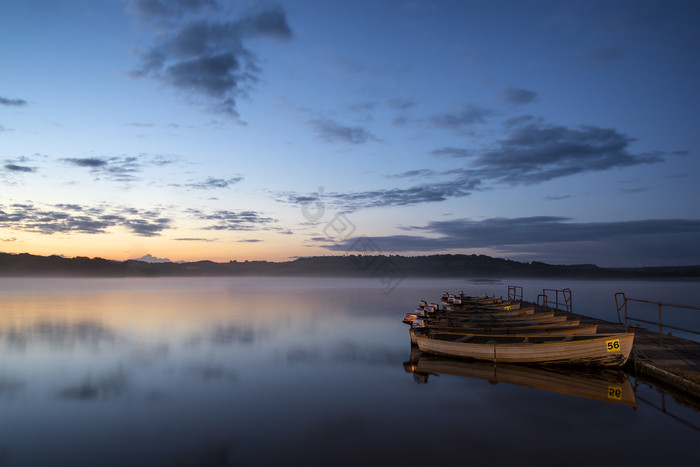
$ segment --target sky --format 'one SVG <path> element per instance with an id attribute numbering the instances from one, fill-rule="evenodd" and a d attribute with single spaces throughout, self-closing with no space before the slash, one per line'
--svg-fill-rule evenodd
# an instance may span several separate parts
<path id="1" fill-rule="evenodd" d="M 283 2 L 195 0 L 1 0 L 0 17 L 0 252 L 175 261 L 287 260 L 308 256 L 355 254 L 483 254 L 520 261 L 624 267 L 700 264 L 700 1 L 552 0 L 373 1 L 293 0 Z"/>

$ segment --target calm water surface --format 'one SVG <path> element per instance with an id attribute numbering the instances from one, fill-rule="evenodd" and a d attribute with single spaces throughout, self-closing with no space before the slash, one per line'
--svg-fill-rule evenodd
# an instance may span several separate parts
<path id="1" fill-rule="evenodd" d="M 636 408 L 606 396 L 609 387 L 622 387 L 621 381 L 602 383 L 602 397 L 596 399 L 532 388 L 508 380 L 505 370 L 496 385 L 476 370 L 442 362 L 429 373 L 412 374 L 411 349 L 403 314 L 415 308 L 418 300 L 437 301 L 442 291 L 507 295 L 508 285 L 522 285 L 526 299 L 534 300 L 543 288 L 571 288 L 575 312 L 617 321 L 613 294 L 623 290 L 628 296 L 697 306 L 698 282 L 629 282 L 522 280 L 483 283 L 460 280 L 405 280 L 388 294 L 375 279 L 226 278 L 165 279 L 0 279 L 0 466 L 33 465 L 587 465 L 697 465 L 700 458 L 700 412 L 627 374 Z M 582 374 L 573 389 L 587 387 L 600 377 Z M 698 318 L 684 314 L 678 318 L 683 324 L 700 328 Z M 556 374 L 537 377 L 570 386 Z"/>

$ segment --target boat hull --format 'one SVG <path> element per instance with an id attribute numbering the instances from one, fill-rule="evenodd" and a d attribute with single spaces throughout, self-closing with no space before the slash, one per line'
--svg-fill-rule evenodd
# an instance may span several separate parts
<path id="1" fill-rule="evenodd" d="M 516 328 L 485 329 L 449 328 L 428 328 L 428 336 L 452 335 L 456 336 L 471 335 L 499 337 L 560 337 L 580 335 L 581 336 L 591 336 L 597 334 L 598 324 L 582 325 L 577 324 L 564 327 L 558 327 Z M 422 331 L 417 331 L 411 328 L 409 332 L 412 344 L 417 344 L 417 336 L 422 335 Z"/>
<path id="2" fill-rule="evenodd" d="M 591 336 L 576 336 L 563 338 L 539 338 L 532 341 L 529 337 L 521 338 L 501 338 L 468 336 L 443 338 L 434 338 L 416 335 L 416 343 L 421 351 L 437 355 L 503 363 L 525 363 L 549 365 L 553 364 L 592 365 L 618 367 L 624 365 L 631 351 L 634 337 L 634 333 L 622 333 Z"/>

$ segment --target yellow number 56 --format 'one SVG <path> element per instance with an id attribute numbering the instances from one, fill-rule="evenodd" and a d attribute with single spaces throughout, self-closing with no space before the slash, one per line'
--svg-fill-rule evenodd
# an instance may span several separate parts
<path id="1" fill-rule="evenodd" d="M 615 340 L 606 341 L 606 347 L 608 352 L 620 351 L 620 343 L 619 339 L 617 339 Z"/>

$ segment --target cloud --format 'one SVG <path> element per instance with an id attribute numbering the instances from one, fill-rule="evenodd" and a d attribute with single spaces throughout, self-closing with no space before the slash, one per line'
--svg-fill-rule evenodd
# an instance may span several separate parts
<path id="1" fill-rule="evenodd" d="M 537 93 L 533 91 L 528 90 L 519 88 L 508 88 L 503 92 L 503 96 L 506 102 L 512 105 L 521 105 L 529 103 L 535 101 L 537 98 Z"/>
<path id="2" fill-rule="evenodd" d="M 356 145 L 371 142 L 380 142 L 381 140 L 362 127 L 358 126 L 353 127 L 349 126 L 344 126 L 330 119 L 323 118 L 319 119 L 311 120 L 307 123 L 316 130 L 318 135 L 323 141 L 331 143 L 338 142 Z"/>
<path id="3" fill-rule="evenodd" d="M 5 165 L 4 168 L 9 171 L 13 172 L 17 172 L 32 173 L 36 171 L 36 169 L 31 167 L 26 166 L 22 166 L 10 163 Z"/>
<path id="4" fill-rule="evenodd" d="M 356 192 L 342 193 L 333 192 L 325 193 L 318 200 L 324 204 L 344 212 L 352 212 L 363 208 L 384 207 L 410 206 L 428 202 L 436 202 L 458 197 L 462 197 L 470 195 L 475 186 L 467 184 L 463 185 L 451 184 L 428 184 L 404 188 L 381 189 Z M 292 204 L 302 205 L 318 199 L 304 195 L 298 195 L 294 193 L 281 194 L 285 200 Z"/>
<path id="5" fill-rule="evenodd" d="M 395 178 L 399 179 L 404 178 L 424 178 L 429 177 L 435 175 L 435 171 L 428 169 L 421 169 L 417 170 L 412 170 L 397 174 L 393 174 L 388 176 L 390 178 Z"/>
<path id="6" fill-rule="evenodd" d="M 96 158 L 66 158 L 65 161 L 73 165 L 80 167 L 84 167 L 95 168 L 102 167 L 107 165 L 107 161 L 102 159 Z"/>
<path id="7" fill-rule="evenodd" d="M 460 157 L 468 157 L 473 155 L 474 153 L 472 150 L 463 148 L 447 147 L 437 149 L 430 152 L 431 155 L 441 156 Z"/>
<path id="8" fill-rule="evenodd" d="M 17 99 L 7 98 L 0 96 L 0 105 L 8 106 L 12 106 L 16 107 L 28 105 L 26 101 L 22 99 Z"/>
<path id="9" fill-rule="evenodd" d="M 83 158 L 64 158 L 62 161 L 76 167 L 89 169 L 97 178 L 104 177 L 118 182 L 129 183 L 139 180 L 136 174 L 141 172 L 143 167 L 151 165 L 162 166 L 172 163 L 173 159 L 163 156 L 142 154 L 138 156 L 126 156 L 102 158 L 97 157 Z"/>
<path id="10" fill-rule="evenodd" d="M 453 112 L 449 112 L 437 115 L 431 118 L 431 123 L 436 127 L 444 129 L 459 131 L 472 126 L 478 123 L 484 123 L 487 117 L 493 113 L 491 110 L 468 104 L 459 111 Z"/>
<path id="11" fill-rule="evenodd" d="M 32 203 L 14 204 L 8 206 L 0 205 L 0 228 L 39 233 L 50 235 L 58 233 L 65 234 L 77 233 L 86 234 L 105 234 L 110 228 L 119 227 L 125 228 L 139 236 L 151 237 L 158 235 L 164 230 L 170 227 L 170 219 L 162 216 L 156 211 L 144 211 L 132 208 L 118 207 L 111 210 L 101 207 L 83 207 L 76 205 L 57 204 L 46 208 L 38 208 Z"/>
<path id="12" fill-rule="evenodd" d="M 258 38 L 288 40 L 293 36 L 284 11 L 277 7 L 269 7 L 234 19 L 215 1 L 194 0 L 175 2 L 152 0 L 133 1 L 128 9 L 138 20 L 154 28 L 156 32 L 144 49 L 137 52 L 138 64 L 131 72 L 131 76 L 150 78 L 179 90 L 195 101 L 204 103 L 217 112 L 237 118 L 236 101 L 247 94 L 249 89 L 258 81 L 261 73 L 256 55 L 247 45 L 248 41 Z"/>
<path id="13" fill-rule="evenodd" d="M 561 177 L 587 172 L 603 171 L 644 164 L 664 162 L 663 153 L 633 154 L 627 149 L 634 139 L 611 128 L 602 128 L 588 125 L 577 128 L 546 124 L 542 120 L 528 117 L 508 121 L 506 137 L 497 142 L 493 148 L 480 151 L 470 151 L 474 156 L 465 160 L 466 164 L 463 169 L 455 170 L 465 180 L 491 181 L 496 183 L 535 184 Z M 461 150 L 453 148 L 443 148 L 432 152 L 462 157 L 470 154 L 469 150 Z"/>
<path id="14" fill-rule="evenodd" d="M 190 183 L 185 185 L 185 186 L 196 189 L 210 189 L 227 188 L 234 184 L 241 182 L 243 179 L 243 177 L 235 177 L 227 179 L 213 178 L 215 177 L 209 177 L 205 180 L 200 182 Z"/>
<path id="15" fill-rule="evenodd" d="M 664 256 L 660 254 L 653 261 L 663 261 L 667 264 L 700 264 L 700 245 L 696 242 L 700 232 L 700 219 L 653 219 L 611 222 L 573 222 L 571 218 L 548 216 L 535 216 L 518 218 L 492 218 L 479 221 L 468 219 L 431 222 L 424 226 L 406 227 L 405 231 L 420 232 L 420 235 L 399 235 L 367 237 L 363 240 L 377 246 L 377 251 L 394 252 L 432 252 L 490 248 L 498 251 L 537 256 L 541 261 L 544 255 L 557 251 L 560 258 L 565 249 L 555 245 L 565 245 L 569 250 L 568 257 L 573 258 L 598 257 L 603 261 L 609 261 L 617 256 L 613 253 L 608 259 L 602 252 L 609 252 L 619 248 L 626 251 L 618 257 L 624 259 L 632 245 L 636 251 L 626 257 L 643 262 L 647 253 L 649 258 L 656 252 L 674 252 Z M 352 251 L 359 239 L 355 237 L 336 243 L 327 243 L 321 246 L 333 251 Z M 675 243 L 670 248 L 669 242 Z"/>
<path id="16" fill-rule="evenodd" d="M 202 228 L 206 230 L 248 231 L 264 229 L 273 230 L 277 228 L 272 226 L 277 222 L 275 219 L 263 216 L 259 213 L 255 211 L 240 211 L 238 212 L 226 210 L 220 210 L 210 214 L 205 213 L 197 209 L 188 209 L 187 212 L 198 220 L 210 222 L 214 223 Z"/>

